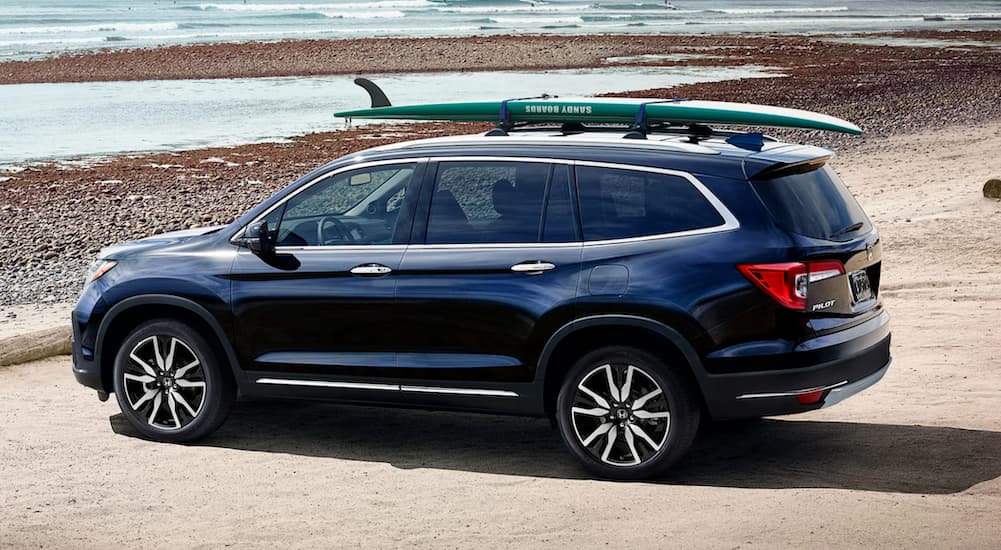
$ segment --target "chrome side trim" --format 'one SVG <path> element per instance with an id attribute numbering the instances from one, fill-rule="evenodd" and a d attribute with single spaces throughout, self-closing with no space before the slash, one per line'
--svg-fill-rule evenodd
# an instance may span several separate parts
<path id="1" fill-rule="evenodd" d="M 515 392 L 504 390 L 473 389 L 459 388 L 425 387 L 423 386 L 401 386 L 401 391 L 408 392 L 467 395 L 488 396 L 495 397 L 518 397 L 519 395 Z"/>
<path id="2" fill-rule="evenodd" d="M 290 379 L 258 378 L 255 383 L 262 384 L 296 386 L 325 387 L 343 389 L 363 389 L 372 390 L 395 391 L 399 391 L 399 386 L 387 384 L 344 382 L 334 382 L 311 380 L 294 380 Z"/>
<path id="3" fill-rule="evenodd" d="M 832 406 L 874 385 L 882 379 L 892 364 L 892 357 L 886 364 L 878 371 L 866 377 L 841 387 L 832 390 L 825 399 L 823 409 Z"/>
<path id="4" fill-rule="evenodd" d="M 843 381 L 833 384 L 818 387 L 782 392 L 765 393 L 747 394 L 743 394 L 737 397 L 738 400 L 745 399 L 767 398 L 786 397 L 793 397 L 799 395 L 834 389 L 844 386 L 848 384 L 848 380 L 843 380 Z"/>
<path id="5" fill-rule="evenodd" d="M 259 378 L 255 382 L 259 384 L 295 386 L 320 387 L 343 389 L 356 389 L 388 391 L 459 395 L 494 397 L 520 397 L 517 393 L 512 391 L 471 388 L 457 388 L 435 387 L 387 384 L 346 382 L 338 382 L 311 380 L 302 380 L 271 378 Z"/>

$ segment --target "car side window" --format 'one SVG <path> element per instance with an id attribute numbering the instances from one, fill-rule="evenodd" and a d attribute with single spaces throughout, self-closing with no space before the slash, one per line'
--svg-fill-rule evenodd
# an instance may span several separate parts
<path id="1" fill-rule="evenodd" d="M 724 223 L 723 217 L 701 192 L 688 180 L 679 176 L 636 170 L 586 166 L 577 166 L 576 171 L 582 226 L 585 240 L 590 241 L 658 235 L 718 226 Z"/>
<path id="2" fill-rule="evenodd" d="M 391 244 L 396 224 L 407 188 L 414 175 L 416 164 L 407 163 L 377 166 L 344 172 L 322 179 L 287 201 L 278 223 L 277 246 L 311 246 Z"/>
<path id="3" fill-rule="evenodd" d="M 481 162 L 450 161 L 439 163 L 431 199 L 426 242 L 432 244 L 504 243 L 532 243 L 539 242 L 547 185 L 553 168 L 548 163 L 495 161 Z"/>

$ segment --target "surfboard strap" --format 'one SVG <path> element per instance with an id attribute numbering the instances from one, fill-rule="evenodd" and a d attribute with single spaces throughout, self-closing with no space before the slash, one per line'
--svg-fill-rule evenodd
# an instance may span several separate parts
<path id="1" fill-rule="evenodd" d="M 553 96 L 545 93 L 539 96 L 505 99 L 500 102 L 500 106 L 497 127 L 505 132 L 514 128 L 516 124 L 511 120 L 508 102 L 513 101 L 517 101 L 541 99 L 548 99 L 557 98 L 560 96 Z"/>

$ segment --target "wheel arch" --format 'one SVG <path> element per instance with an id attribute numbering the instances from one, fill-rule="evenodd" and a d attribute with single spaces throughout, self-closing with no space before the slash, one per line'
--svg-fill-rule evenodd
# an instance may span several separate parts
<path id="1" fill-rule="evenodd" d="M 194 328 L 203 330 L 203 335 L 215 349 L 216 353 L 227 365 L 235 383 L 239 384 L 240 379 L 237 358 L 228 337 L 219 322 L 205 307 L 190 299 L 169 295 L 152 294 L 135 296 L 122 300 L 109 309 L 101 321 L 95 340 L 95 361 L 100 369 L 102 385 L 107 392 L 113 392 L 113 376 L 114 362 L 118 346 L 139 323 L 153 319 L 168 318 L 188 323 Z"/>
<path id="2" fill-rule="evenodd" d="M 657 354 L 668 360 L 681 361 L 688 368 L 683 371 L 698 390 L 698 402 L 705 408 L 704 380 L 707 375 L 697 352 L 688 339 L 678 330 L 662 322 L 645 317 L 622 314 L 602 314 L 576 320 L 563 326 L 549 339 L 540 355 L 537 382 L 541 382 L 543 405 L 547 414 L 552 416 L 557 393 L 564 374 L 569 370 L 575 360 L 590 351 L 608 345 L 635 345 Z"/>

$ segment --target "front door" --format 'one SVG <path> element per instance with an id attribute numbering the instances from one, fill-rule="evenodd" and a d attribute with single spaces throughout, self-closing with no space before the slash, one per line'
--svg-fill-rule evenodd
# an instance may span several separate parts
<path id="1" fill-rule="evenodd" d="M 393 161 L 324 174 L 264 215 L 276 238 L 276 256 L 264 259 L 242 248 L 232 270 L 232 298 L 237 346 L 241 365 L 268 380 L 284 380 L 283 374 L 296 379 L 317 379 L 329 376 L 369 375 L 378 372 L 365 369 L 393 369 L 396 359 L 393 344 L 399 327 L 394 298 L 396 281 L 410 228 L 412 205 L 416 200 L 415 184 L 420 181 L 423 163 Z"/>
<path id="2" fill-rule="evenodd" d="M 429 184 L 424 185 L 412 244 L 406 251 L 396 283 L 401 325 L 399 363 L 400 371 L 409 369 L 413 377 L 441 381 L 443 385 L 471 388 L 510 387 L 510 383 L 533 381 L 537 357 L 547 337 L 573 317 L 581 251 L 572 207 L 569 163 L 525 160 L 514 161 L 485 159 L 440 160 L 429 167 Z"/>

